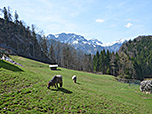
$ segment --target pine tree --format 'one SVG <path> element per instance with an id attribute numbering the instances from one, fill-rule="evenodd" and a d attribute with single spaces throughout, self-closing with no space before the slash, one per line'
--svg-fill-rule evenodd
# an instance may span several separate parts
<path id="1" fill-rule="evenodd" d="M 108 63 L 107 59 L 105 49 L 103 49 L 102 54 L 102 73 L 105 74 L 106 74 L 107 68 L 107 63 L 108 65 L 107 61 Z"/>
<path id="2" fill-rule="evenodd" d="M 12 17 L 9 5 L 8 8 L 7 14 L 8 16 L 8 21 L 12 21 Z"/>
<path id="3" fill-rule="evenodd" d="M 99 71 L 103 73 L 104 72 L 103 63 L 104 59 L 103 55 L 103 51 L 101 51 L 99 57 Z"/>
<path id="4" fill-rule="evenodd" d="M 4 19 L 7 21 L 9 21 L 8 14 L 8 12 L 5 6 L 2 11 L 4 16 Z"/>
<path id="5" fill-rule="evenodd" d="M 5 20 L 7 21 L 5 22 L 12 21 L 12 17 L 10 9 L 10 7 L 8 7 L 8 10 L 5 6 L 2 10 L 3 15 Z"/>
<path id="6" fill-rule="evenodd" d="M 35 27 L 36 26 L 32 24 L 32 35 L 33 47 L 33 57 L 35 57 L 35 43 L 37 39 L 36 38 Z M 44 53 L 47 55 L 47 51 L 45 49 Z M 44 39 L 45 39 L 45 38 L 44 37 Z"/>
<path id="7" fill-rule="evenodd" d="M 97 52 L 93 59 L 93 70 L 94 72 L 98 72 L 99 70 L 99 52 L 97 50 Z"/>
<path id="8" fill-rule="evenodd" d="M 32 35 L 35 40 L 36 38 L 35 27 L 36 29 L 35 25 L 32 24 L 31 29 L 32 27 Z"/>
<path id="9" fill-rule="evenodd" d="M 19 15 L 18 16 L 17 11 L 15 11 L 14 18 L 15 18 L 14 22 L 17 24 L 18 23 Z"/>
<path id="10" fill-rule="evenodd" d="M 109 50 L 107 50 L 106 57 L 106 64 L 105 62 L 106 70 L 106 74 L 110 74 L 110 54 Z"/>

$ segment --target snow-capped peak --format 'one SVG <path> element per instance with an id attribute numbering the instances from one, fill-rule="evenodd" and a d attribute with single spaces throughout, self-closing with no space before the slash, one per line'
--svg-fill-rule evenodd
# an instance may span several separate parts
<path id="1" fill-rule="evenodd" d="M 88 41 L 94 45 L 97 45 L 102 46 L 103 43 L 100 41 L 96 39 L 92 39 Z"/>
<path id="2" fill-rule="evenodd" d="M 128 40 L 122 39 L 118 40 L 114 42 L 110 43 L 103 44 L 102 42 L 97 39 L 92 39 L 88 40 L 83 36 L 72 33 L 59 33 L 61 34 L 56 34 L 54 35 L 50 34 L 46 37 L 50 40 L 51 39 L 62 42 L 62 43 L 66 43 L 72 45 L 75 49 L 79 49 L 85 52 L 86 53 L 90 53 L 95 54 L 97 50 L 99 51 L 104 50 L 102 49 L 108 50 L 112 52 L 113 51 L 115 52 L 119 50 L 120 46 L 126 41 Z"/>
<path id="3" fill-rule="evenodd" d="M 111 43 L 105 43 L 100 46 L 106 47 L 111 46 L 115 44 L 121 44 L 125 42 L 127 40 L 125 39 L 122 39 L 115 41 Z"/>

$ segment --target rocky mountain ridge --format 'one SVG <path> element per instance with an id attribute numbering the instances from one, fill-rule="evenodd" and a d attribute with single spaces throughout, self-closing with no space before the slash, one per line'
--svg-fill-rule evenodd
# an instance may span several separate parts
<path id="1" fill-rule="evenodd" d="M 62 33 L 60 34 L 54 34 L 56 35 L 50 34 L 47 36 L 48 41 L 49 40 L 54 39 L 52 40 L 60 41 L 62 43 L 66 43 L 72 45 L 75 49 L 79 49 L 85 52 L 85 53 L 89 53 L 94 54 L 97 52 L 95 51 L 100 51 L 104 49 L 106 50 L 110 50 L 108 51 L 113 52 L 114 50 L 114 52 L 118 51 L 120 47 L 126 40 L 123 39 L 112 43 L 106 44 L 104 44 L 100 41 L 96 39 L 92 39 L 88 40 L 85 38 L 83 36 L 72 33 Z"/>

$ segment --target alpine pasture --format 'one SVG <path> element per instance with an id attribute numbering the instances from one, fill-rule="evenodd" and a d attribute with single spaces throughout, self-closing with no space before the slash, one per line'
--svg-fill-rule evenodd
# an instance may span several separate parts
<path id="1" fill-rule="evenodd" d="M 67 113 L 85 113 L 92 114 L 96 113 L 107 114 L 150 114 L 152 110 L 152 95 L 147 95 L 139 91 L 139 85 L 130 85 L 122 83 L 116 81 L 114 76 L 106 75 L 101 75 L 90 73 L 71 70 L 59 67 L 58 70 L 50 70 L 49 65 L 39 62 L 25 58 L 17 56 L 11 56 L 11 59 L 23 65 L 25 67 L 18 66 L 13 64 L 6 61 L 0 60 L 0 113 L 52 113 L 56 114 Z M 58 89 L 50 86 L 50 89 L 47 89 L 47 85 L 49 81 L 53 76 L 58 74 L 62 75 L 63 79 L 63 87 Z M 73 83 L 72 76 L 77 75 L 77 83 Z"/>

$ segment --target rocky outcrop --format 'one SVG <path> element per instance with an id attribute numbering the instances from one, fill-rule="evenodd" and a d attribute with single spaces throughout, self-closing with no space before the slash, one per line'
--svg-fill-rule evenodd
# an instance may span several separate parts
<path id="1" fill-rule="evenodd" d="M 146 95 L 148 93 L 152 93 L 152 80 L 144 80 L 146 81 L 142 81 L 140 85 L 140 89 L 142 92 L 146 92 Z"/>
<path id="2" fill-rule="evenodd" d="M 12 63 L 13 64 L 20 65 L 18 66 L 24 67 L 24 66 L 14 61 L 5 55 L 2 55 L 4 56 L 0 59 L 5 60 Z"/>

